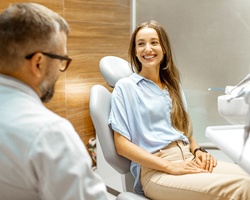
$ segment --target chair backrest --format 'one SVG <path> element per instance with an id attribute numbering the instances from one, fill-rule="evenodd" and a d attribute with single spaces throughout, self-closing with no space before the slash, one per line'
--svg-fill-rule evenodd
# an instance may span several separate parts
<path id="1" fill-rule="evenodd" d="M 108 120 L 110 111 L 111 103 L 111 93 L 104 87 L 100 85 L 94 85 L 91 89 L 90 94 L 90 98 L 89 105 L 90 113 L 95 129 L 97 136 L 99 140 L 103 155 L 107 163 L 112 166 L 115 170 L 122 174 L 125 174 L 129 172 L 130 165 L 130 161 L 127 159 L 123 157 L 118 155 L 115 148 L 113 136 L 113 131 L 108 125 Z"/>
<path id="2" fill-rule="evenodd" d="M 130 160 L 127 159 L 117 154 L 114 143 L 113 135 L 113 131 L 108 125 L 108 121 L 111 105 L 111 93 L 103 86 L 99 85 L 95 85 L 91 88 L 90 95 L 90 113 L 95 129 L 98 138 L 102 149 L 103 155 L 106 161 L 117 171 L 122 174 L 127 174 L 130 170 Z M 99 67 L 102 74 L 104 78 L 107 82 L 109 86 L 114 87 L 116 82 L 120 79 L 128 76 L 133 73 L 128 62 L 121 58 L 114 56 L 105 56 L 100 60 Z"/>
<path id="3" fill-rule="evenodd" d="M 120 79 L 124 77 L 126 77 L 132 74 L 133 73 L 131 67 L 130 63 L 123 59 L 115 56 L 105 56 L 100 60 L 99 67 L 102 75 L 107 82 L 109 86 L 114 87 L 116 82 Z"/>

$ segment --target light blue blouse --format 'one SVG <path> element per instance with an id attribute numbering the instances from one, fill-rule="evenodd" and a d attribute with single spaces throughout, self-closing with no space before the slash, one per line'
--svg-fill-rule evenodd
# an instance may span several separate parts
<path id="1" fill-rule="evenodd" d="M 114 130 L 122 135 L 135 144 L 151 153 L 155 152 L 165 147 L 173 141 L 181 140 L 187 143 L 190 143 L 185 135 L 172 127 L 170 116 L 172 105 L 172 101 L 166 88 L 162 90 L 154 82 L 143 77 L 135 73 L 134 73 L 129 77 L 123 78 L 116 83 L 115 88 L 112 94 L 111 109 L 109 120 L 109 124 L 112 128 Z M 137 193 L 143 193 L 140 182 L 140 166 L 132 161 L 130 169 L 135 179 L 135 183 L 134 188 Z"/>

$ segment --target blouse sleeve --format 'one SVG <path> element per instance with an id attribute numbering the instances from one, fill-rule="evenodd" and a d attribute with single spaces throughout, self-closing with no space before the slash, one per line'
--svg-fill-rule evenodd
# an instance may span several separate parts
<path id="1" fill-rule="evenodd" d="M 109 119 L 109 126 L 115 131 L 119 133 L 131 141 L 130 131 L 129 124 L 128 115 L 128 111 L 126 108 L 126 103 L 125 105 L 126 97 L 126 96 L 123 91 L 122 88 L 117 85 L 114 90 L 112 94 L 111 103 L 111 109 Z"/>

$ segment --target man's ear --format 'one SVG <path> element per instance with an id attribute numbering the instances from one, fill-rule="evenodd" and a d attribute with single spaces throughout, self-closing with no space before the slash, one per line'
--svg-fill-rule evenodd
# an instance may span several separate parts
<path id="1" fill-rule="evenodd" d="M 30 68 L 31 73 L 37 77 L 41 77 L 44 72 L 44 57 L 42 53 L 36 53 L 30 60 L 31 63 Z"/>

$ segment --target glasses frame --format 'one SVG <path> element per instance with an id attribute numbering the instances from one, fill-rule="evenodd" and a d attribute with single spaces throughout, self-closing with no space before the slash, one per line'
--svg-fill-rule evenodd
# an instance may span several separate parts
<path id="1" fill-rule="evenodd" d="M 49 57 L 53 59 L 65 60 L 67 61 L 66 65 L 64 69 L 60 69 L 61 72 L 67 71 L 66 70 L 68 67 L 72 60 L 72 59 L 67 56 L 62 56 L 55 54 L 48 53 L 44 52 L 39 52 L 42 53 L 44 55 Z M 36 53 L 40 53 L 38 52 L 30 54 L 24 57 L 27 59 L 31 59 Z"/>

